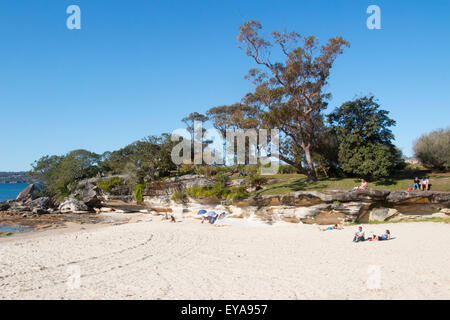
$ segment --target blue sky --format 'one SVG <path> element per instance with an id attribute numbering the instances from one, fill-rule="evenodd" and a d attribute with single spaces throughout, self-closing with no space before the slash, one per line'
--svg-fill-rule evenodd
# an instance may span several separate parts
<path id="1" fill-rule="evenodd" d="M 80 1 L 50 0 L 2 0 L 0 4 L 0 92 L 1 136 L 0 171 L 28 170 L 32 162 L 46 154 L 63 154 L 74 149 L 87 149 L 98 153 L 115 150 L 148 135 L 171 131 L 182 126 L 181 118 L 193 111 L 204 112 L 210 107 L 238 102 L 253 86 L 243 77 L 254 64 L 237 46 L 238 26 L 250 19 L 260 20 L 267 35 L 274 30 L 294 30 L 303 35 L 314 35 L 324 42 L 331 37 L 341 34 L 352 46 L 335 62 L 328 90 L 333 94 L 330 110 L 359 95 L 371 93 L 377 97 L 383 108 L 389 110 L 398 124 L 394 129 L 397 144 L 407 156 L 412 155 L 412 141 L 423 133 L 450 125 L 450 0 L 421 1 L 297 0 L 293 1 L 239 0 L 179 1 L 144 0 L 84 0 Z M 66 8 L 72 4 L 80 5 L 82 15 L 82 30 L 68 30 L 66 26 Z M 366 7 L 376 3 L 381 9 L 382 30 L 369 30 L 366 26 Z"/>

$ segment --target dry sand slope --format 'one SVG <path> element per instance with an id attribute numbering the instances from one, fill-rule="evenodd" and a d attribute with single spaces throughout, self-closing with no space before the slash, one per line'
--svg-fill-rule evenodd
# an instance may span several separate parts
<path id="1" fill-rule="evenodd" d="M 236 219 L 231 226 L 217 227 L 189 220 L 174 224 L 167 222 L 149 221 L 82 230 L 78 226 L 76 230 L 62 232 L 48 231 L 40 234 L 0 239 L 0 298 L 5 299 L 239 299 L 385 299 L 393 298 L 450 299 L 450 225 L 431 223 L 418 223 L 366 226 L 366 230 L 380 233 L 389 227 L 396 239 L 384 242 L 351 243 L 351 239 L 356 227 L 348 227 L 341 231 L 319 232 L 315 226 L 282 223 L 272 226 L 252 224 Z M 78 287 L 77 270 L 80 274 Z"/>

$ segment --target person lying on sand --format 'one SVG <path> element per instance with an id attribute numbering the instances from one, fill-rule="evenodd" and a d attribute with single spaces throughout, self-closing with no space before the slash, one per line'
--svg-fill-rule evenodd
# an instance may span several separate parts
<path id="1" fill-rule="evenodd" d="M 337 224 L 334 224 L 336 225 L 325 227 L 327 228 L 320 228 L 319 226 L 319 230 L 321 231 L 334 230 L 340 230 L 343 228 Z"/>
<path id="2" fill-rule="evenodd" d="M 365 234 L 361 226 L 358 229 L 358 230 L 355 234 L 353 241 L 354 242 L 365 241 Z"/>
<path id="3" fill-rule="evenodd" d="M 371 241 L 378 240 L 378 241 L 389 240 L 391 238 L 390 231 L 388 230 L 386 230 L 384 234 L 380 236 L 373 235 L 371 239 L 370 239 Z"/>

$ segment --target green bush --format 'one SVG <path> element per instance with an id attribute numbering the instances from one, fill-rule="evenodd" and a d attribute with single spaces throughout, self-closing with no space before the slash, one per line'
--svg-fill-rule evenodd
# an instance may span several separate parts
<path id="1" fill-rule="evenodd" d="M 186 192 L 183 190 L 178 190 L 173 193 L 171 199 L 178 202 L 182 202 L 186 197 Z"/>
<path id="2" fill-rule="evenodd" d="M 228 180 L 228 177 L 224 175 L 216 175 L 215 179 L 215 183 L 210 187 L 206 187 L 194 186 L 187 189 L 187 195 L 193 198 L 204 197 L 213 197 L 226 198 L 230 191 L 226 184 Z"/>
<path id="3" fill-rule="evenodd" d="M 245 187 L 241 186 L 236 189 L 232 190 L 231 191 L 227 196 L 227 200 L 235 200 L 244 199 L 248 197 L 249 195 Z"/>
<path id="4" fill-rule="evenodd" d="M 438 170 L 446 171 L 450 170 L 450 128 L 445 129 L 441 129 L 433 131 L 428 134 L 422 135 L 414 144 L 414 149 L 415 155 L 422 163 L 426 167 L 431 169 Z"/>
<path id="5" fill-rule="evenodd" d="M 106 180 L 101 180 L 97 181 L 97 186 L 101 189 L 105 191 L 109 191 L 115 187 L 119 186 L 123 183 L 124 179 L 118 177 L 114 177 Z"/>
<path id="6" fill-rule="evenodd" d="M 135 188 L 134 192 L 134 196 L 135 200 L 139 203 L 142 203 L 143 201 L 143 193 L 146 186 L 145 184 L 138 184 Z"/>

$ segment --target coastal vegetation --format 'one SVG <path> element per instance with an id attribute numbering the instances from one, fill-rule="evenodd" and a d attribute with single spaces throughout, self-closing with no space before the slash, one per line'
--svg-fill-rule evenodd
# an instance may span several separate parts
<path id="1" fill-rule="evenodd" d="M 146 186 L 145 184 L 137 184 L 134 191 L 134 198 L 137 202 L 138 203 L 142 203 L 143 201 L 143 193 Z"/>
<path id="2" fill-rule="evenodd" d="M 450 171 L 450 128 L 432 131 L 428 134 L 422 135 L 414 144 L 414 150 L 417 158 L 426 166 L 433 169 L 438 170 L 443 170 Z"/>
<path id="3" fill-rule="evenodd" d="M 112 178 L 104 180 L 101 180 L 97 181 L 97 186 L 101 189 L 105 191 L 109 191 L 115 187 L 117 187 L 121 185 L 124 181 L 124 179 L 119 177 L 112 177 Z"/>

